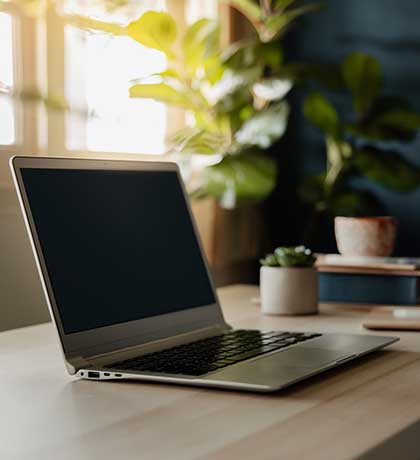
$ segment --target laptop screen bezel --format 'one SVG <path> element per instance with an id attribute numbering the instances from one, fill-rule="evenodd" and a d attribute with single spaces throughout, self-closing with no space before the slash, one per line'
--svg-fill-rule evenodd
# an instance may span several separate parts
<path id="1" fill-rule="evenodd" d="M 78 356 L 86 357 L 106 353 L 127 347 L 140 345 L 169 337 L 219 325 L 226 328 L 226 326 L 200 239 L 184 185 L 178 167 L 175 163 L 167 162 L 82 159 L 30 157 L 14 157 L 10 160 L 20 203 L 31 242 L 37 266 L 50 312 L 59 334 L 64 354 L 69 357 Z M 193 230 L 201 252 L 203 261 L 215 300 L 213 304 L 205 305 L 175 312 L 69 334 L 65 333 L 61 318 L 35 225 L 21 172 L 22 169 L 51 169 L 117 171 L 137 171 L 141 172 L 154 171 L 168 171 L 176 174 L 183 193 Z"/>

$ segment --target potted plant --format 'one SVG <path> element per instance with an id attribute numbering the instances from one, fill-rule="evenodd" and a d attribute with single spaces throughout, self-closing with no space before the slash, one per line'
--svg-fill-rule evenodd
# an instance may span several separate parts
<path id="1" fill-rule="evenodd" d="M 145 13 L 127 26 L 127 35 L 145 46 L 157 49 L 165 54 L 168 66 L 165 71 L 135 82 L 130 89 L 130 96 L 134 98 L 151 98 L 182 109 L 190 115 L 187 127 L 178 131 L 168 139 L 170 153 L 176 152 L 186 156 L 200 155 L 205 166 L 190 182 L 191 193 L 195 198 L 214 197 L 223 208 L 232 209 L 241 204 L 260 202 L 272 192 L 276 182 L 276 161 L 267 151 L 285 133 L 290 108 L 284 99 L 294 84 L 289 71 L 286 76 L 282 50 L 282 40 L 291 23 L 299 16 L 318 7 L 314 4 L 295 6 L 297 0 L 282 2 L 266 1 L 258 3 L 251 0 L 231 0 L 227 1 L 248 19 L 254 31 L 251 37 L 233 43 L 226 47 L 222 47 L 218 20 L 201 19 L 189 26 L 183 35 L 179 37 L 175 20 L 168 13 L 151 11 Z"/>
<path id="2" fill-rule="evenodd" d="M 296 74 L 283 59 L 282 44 L 284 35 L 296 18 L 319 7 L 316 3 L 301 5 L 295 0 L 285 2 L 242 0 L 233 0 L 226 2 L 239 11 L 250 24 L 250 36 L 223 47 L 219 21 L 203 18 L 192 24 L 181 34 L 177 31 L 176 21 L 166 12 L 147 12 L 128 25 L 125 34 L 144 45 L 157 49 L 166 55 L 167 69 L 159 74 L 135 81 L 130 88 L 130 96 L 134 98 L 151 98 L 183 110 L 187 115 L 187 126 L 168 137 L 168 153 L 180 161 L 190 196 L 194 198 L 193 209 L 210 263 L 219 272 L 227 272 L 227 278 L 222 274 L 223 282 L 236 280 L 228 273 L 244 269 L 249 272 L 262 248 L 265 233 L 260 209 L 255 206 L 270 195 L 276 185 L 277 168 L 275 144 L 283 135 L 287 126 L 289 106 L 285 98 L 293 86 Z"/>
<path id="3" fill-rule="evenodd" d="M 271 254 L 260 260 L 261 265 L 260 274 L 260 284 L 261 306 L 263 314 L 284 315 L 294 315 L 313 314 L 317 312 L 318 306 L 318 283 L 317 270 L 314 266 L 316 258 L 309 249 L 303 246 L 296 247 L 279 247 Z"/>
<path id="4" fill-rule="evenodd" d="M 398 97 L 382 94 L 382 75 L 379 63 L 371 56 L 359 52 L 347 55 L 340 66 L 338 76 L 345 91 L 344 96 L 350 96 L 354 111 L 347 110 L 342 115 L 329 100 L 319 93 L 311 92 L 304 101 L 304 114 L 312 123 L 324 133 L 326 149 L 326 169 L 324 173 L 308 177 L 304 181 L 301 188 L 301 198 L 312 206 L 313 214 L 305 239 L 306 243 L 312 243 L 320 221 L 340 216 L 335 222 L 336 235 L 340 251 L 352 255 L 388 255 L 392 250 L 395 237 L 395 221 L 392 217 L 384 216 L 384 206 L 372 192 L 364 188 L 356 178 L 361 176 L 397 193 L 411 192 L 420 185 L 420 168 L 405 158 L 397 149 L 401 148 L 402 143 L 412 141 L 420 127 L 420 114 L 411 107 L 409 102 Z"/>

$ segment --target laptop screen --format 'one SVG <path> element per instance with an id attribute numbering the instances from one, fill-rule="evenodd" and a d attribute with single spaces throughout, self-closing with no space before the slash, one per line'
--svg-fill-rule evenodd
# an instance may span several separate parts
<path id="1" fill-rule="evenodd" d="M 194 231 L 177 173 L 173 171 L 113 171 L 22 168 L 21 173 L 53 291 L 65 333 L 69 334 L 141 319 L 215 303 L 215 299 Z"/>

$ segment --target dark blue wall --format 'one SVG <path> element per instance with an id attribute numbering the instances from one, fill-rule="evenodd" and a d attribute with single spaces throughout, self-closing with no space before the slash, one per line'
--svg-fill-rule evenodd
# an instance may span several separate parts
<path id="1" fill-rule="evenodd" d="M 290 59 L 297 59 L 312 62 L 338 62 L 350 51 L 362 51 L 370 54 L 379 60 L 384 72 L 384 91 L 408 97 L 416 109 L 420 110 L 420 0 L 329 0 L 327 9 L 306 16 L 288 36 L 287 51 Z M 270 205 L 272 218 L 271 225 L 274 244 L 295 244 L 302 238 L 302 228 L 307 224 L 308 214 L 298 209 L 296 193 L 297 184 L 303 175 L 318 172 L 324 168 L 325 158 L 322 135 L 304 120 L 301 113 L 301 103 L 304 91 L 297 88 L 291 97 L 292 113 L 288 135 L 280 148 L 280 179 L 279 186 Z M 396 216 L 400 222 L 397 255 L 420 255 L 420 187 L 416 192 L 405 194 L 391 192 L 363 180 L 359 185 L 374 191 L 384 203 L 388 214 Z M 334 250 L 335 246 L 331 226 L 325 225 L 314 249 L 327 251 Z M 397 147 L 413 162 L 420 165 L 420 135 L 414 142 Z M 343 102 L 338 95 L 334 101 L 343 108 Z"/>

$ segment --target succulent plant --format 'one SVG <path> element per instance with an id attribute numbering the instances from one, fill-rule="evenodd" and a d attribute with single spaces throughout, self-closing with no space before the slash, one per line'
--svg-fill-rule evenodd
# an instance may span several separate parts
<path id="1" fill-rule="evenodd" d="M 312 267 L 317 259 L 312 252 L 312 251 L 304 246 L 298 246 L 296 247 L 279 247 L 274 250 L 274 253 L 269 254 L 260 260 L 261 265 L 273 267 Z"/>

